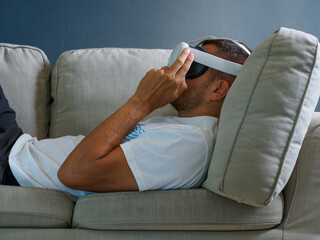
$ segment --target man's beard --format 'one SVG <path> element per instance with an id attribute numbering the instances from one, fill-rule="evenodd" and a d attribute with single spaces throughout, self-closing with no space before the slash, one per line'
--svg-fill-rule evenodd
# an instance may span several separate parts
<path id="1" fill-rule="evenodd" d="M 186 112 L 198 107 L 198 106 L 202 104 L 203 102 L 205 91 L 209 85 L 209 83 L 208 83 L 203 84 L 203 85 L 193 89 L 190 91 L 187 90 L 179 96 L 179 98 L 172 102 L 171 103 L 172 106 L 179 112 Z"/>
<path id="2" fill-rule="evenodd" d="M 193 105 L 191 99 L 187 97 L 188 98 L 182 98 L 181 95 L 178 99 L 172 102 L 171 103 L 172 106 L 179 112 L 185 112 L 189 110 L 190 110 L 190 105 Z"/>

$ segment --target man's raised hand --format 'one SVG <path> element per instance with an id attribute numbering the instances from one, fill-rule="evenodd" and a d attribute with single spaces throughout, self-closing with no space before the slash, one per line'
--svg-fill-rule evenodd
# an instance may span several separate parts
<path id="1" fill-rule="evenodd" d="M 148 72 L 140 82 L 136 91 L 133 97 L 134 97 L 140 101 L 150 113 L 158 108 L 162 107 L 174 101 L 187 89 L 187 85 L 185 81 L 185 76 L 189 69 L 193 61 L 194 57 L 193 53 L 191 53 L 189 48 L 185 48 L 170 68 L 167 66 L 163 67 L 160 69 L 153 69 Z"/>

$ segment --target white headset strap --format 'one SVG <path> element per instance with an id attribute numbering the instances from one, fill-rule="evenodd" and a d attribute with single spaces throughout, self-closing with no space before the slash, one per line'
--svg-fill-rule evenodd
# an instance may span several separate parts
<path id="1" fill-rule="evenodd" d="M 194 53 L 195 59 L 194 57 L 194 61 L 214 69 L 227 73 L 232 75 L 237 76 L 239 72 L 242 67 L 242 65 L 237 63 L 226 60 L 204 52 L 196 49 L 194 48 L 190 48 L 191 52 Z"/>
<path id="2" fill-rule="evenodd" d="M 248 50 L 246 46 L 239 42 L 235 40 L 227 38 L 223 38 L 212 36 L 206 36 L 208 37 L 199 38 L 201 39 L 194 40 L 188 43 L 189 45 L 194 44 L 198 45 L 207 40 L 229 40 L 233 42 L 243 49 L 249 56 L 251 54 L 249 50 Z"/>

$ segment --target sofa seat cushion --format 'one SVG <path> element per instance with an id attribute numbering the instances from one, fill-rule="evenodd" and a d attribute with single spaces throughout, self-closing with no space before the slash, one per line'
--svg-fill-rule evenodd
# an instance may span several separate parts
<path id="1" fill-rule="evenodd" d="M 205 189 L 189 189 L 187 190 L 153 191 L 145 192 L 108 193 L 88 195 L 80 198 L 75 205 L 73 220 L 73 227 L 76 228 L 102 230 L 256 230 L 272 228 L 281 222 L 283 214 L 283 199 L 281 194 L 276 198 L 267 206 L 262 208 L 258 208 L 238 203 L 220 196 Z"/>
<path id="2" fill-rule="evenodd" d="M 66 228 L 70 227 L 74 204 L 64 193 L 56 190 L 35 188 L 25 188 L 0 185 L 0 194 L 1 198 L 0 211 L 0 228 L 12 228 L 10 227 L 19 228 Z"/>

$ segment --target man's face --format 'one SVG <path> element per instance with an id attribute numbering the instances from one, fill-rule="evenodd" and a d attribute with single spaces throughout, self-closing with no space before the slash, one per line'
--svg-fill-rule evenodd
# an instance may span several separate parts
<path id="1" fill-rule="evenodd" d="M 179 112 L 183 111 L 184 112 L 192 110 L 196 108 L 200 105 L 204 103 L 205 100 L 209 90 L 208 91 L 208 86 L 213 82 L 212 78 L 213 74 L 212 73 L 213 69 L 209 68 L 208 68 L 206 72 L 200 76 L 196 78 L 192 79 L 186 79 L 187 89 L 180 95 L 178 99 L 171 103 L 172 106 Z M 207 51 L 209 53 L 213 55 L 216 55 L 216 50 L 217 52 L 216 46 L 215 46 L 211 44 L 206 44 L 208 45 L 203 46 Z"/>

